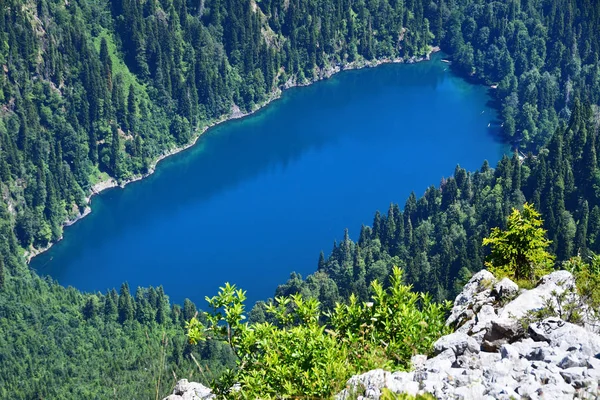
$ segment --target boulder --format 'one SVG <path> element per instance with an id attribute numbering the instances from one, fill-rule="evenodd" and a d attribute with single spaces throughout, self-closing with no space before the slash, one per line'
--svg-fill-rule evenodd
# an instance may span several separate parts
<path id="1" fill-rule="evenodd" d="M 454 364 L 456 360 L 455 352 L 451 349 L 447 349 L 439 354 L 435 357 L 427 360 L 423 365 L 423 369 L 429 372 L 437 373 L 444 372 L 450 369 Z"/>
<path id="2" fill-rule="evenodd" d="M 508 359 L 514 361 L 519 360 L 520 356 L 520 354 L 517 348 L 509 344 L 503 344 L 500 349 L 500 353 L 502 358 L 504 359 Z"/>
<path id="3" fill-rule="evenodd" d="M 552 317 L 537 323 L 530 325 L 529 332 L 532 338 L 537 341 L 545 341 L 552 347 L 558 348 L 566 350 L 573 349 L 577 349 L 587 356 L 595 356 L 600 355 L 600 335 L 591 332 L 580 326 L 563 321 L 558 318 Z"/>
<path id="4" fill-rule="evenodd" d="M 454 394 L 457 399 L 468 400 L 479 400 L 484 397 L 484 393 L 486 389 L 485 386 L 479 383 L 477 383 L 467 386 L 462 386 L 458 388 L 454 391 Z"/>
<path id="5" fill-rule="evenodd" d="M 582 367 L 587 366 L 587 360 L 582 357 L 577 356 L 577 354 L 575 354 L 571 353 L 566 356 L 557 364 L 559 368 L 566 369 L 568 369 L 576 367 Z"/>
<path id="6" fill-rule="evenodd" d="M 479 344 L 471 337 L 464 333 L 458 332 L 453 333 L 442 337 L 434 343 L 434 350 L 437 355 L 449 349 L 453 351 L 456 356 L 460 356 L 466 352 L 477 353 L 479 352 Z"/>
<path id="7" fill-rule="evenodd" d="M 518 285 L 508 278 L 504 278 L 495 284 L 492 291 L 492 295 L 496 297 L 497 300 L 505 300 L 514 298 L 518 294 L 519 290 Z"/>
<path id="8" fill-rule="evenodd" d="M 382 369 L 376 369 L 360 375 L 355 375 L 348 380 L 346 385 L 347 389 L 344 390 L 335 397 L 338 400 L 356 399 L 358 394 L 358 399 L 379 399 L 383 388 L 387 388 L 394 392 L 403 392 L 415 394 L 419 391 L 419 383 L 414 381 L 414 373 L 401 372 L 391 373 Z"/>
<path id="9" fill-rule="evenodd" d="M 176 384 L 172 394 L 163 400 L 207 400 L 214 399 L 215 396 L 210 389 L 199 383 L 194 382 L 190 382 L 186 379 L 181 379 Z"/>
<path id="10" fill-rule="evenodd" d="M 416 355 L 412 357 L 411 358 L 411 363 L 412 369 L 419 369 L 424 366 L 424 365 L 427 360 L 427 356 L 425 355 Z"/>
<path id="11" fill-rule="evenodd" d="M 496 282 L 496 278 L 488 270 L 481 270 L 471 277 L 469 281 L 464 287 L 460 294 L 456 298 L 451 313 L 445 324 L 452 326 L 459 327 L 471 320 L 474 315 L 473 310 L 474 306 L 481 306 L 485 304 L 490 304 L 494 301 L 491 295 L 491 289 Z"/>
<path id="12" fill-rule="evenodd" d="M 490 327 L 483 336 L 482 349 L 486 351 L 496 351 L 504 344 L 513 342 L 524 337 L 525 333 L 524 327 L 522 325 L 519 320 L 507 317 L 501 318 L 499 317 L 498 319 L 491 321 Z"/>
<path id="13" fill-rule="evenodd" d="M 486 304 L 481 307 L 479 311 L 475 316 L 473 323 L 468 325 L 466 324 L 462 327 L 468 327 L 465 332 L 467 333 L 480 344 L 483 342 L 486 333 L 491 327 L 491 322 L 498 318 L 494 307 L 488 304 Z M 457 331 L 464 331 L 462 328 Z"/>
<path id="14" fill-rule="evenodd" d="M 516 320 L 525 316 L 531 311 L 539 310 L 545 307 L 548 301 L 554 301 L 555 296 L 554 293 L 559 294 L 575 286 L 575 282 L 574 277 L 569 271 L 560 271 L 556 271 L 542 278 L 539 285 L 533 289 L 525 291 L 510 302 L 499 311 L 499 319 L 512 319 Z"/>

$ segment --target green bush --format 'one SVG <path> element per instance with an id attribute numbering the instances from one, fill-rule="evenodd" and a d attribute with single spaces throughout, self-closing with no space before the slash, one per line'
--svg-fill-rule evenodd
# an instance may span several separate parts
<path id="1" fill-rule="evenodd" d="M 337 304 L 330 322 L 341 335 L 341 339 L 355 354 L 360 361 L 360 353 L 366 349 L 371 351 L 384 350 L 385 358 L 395 366 L 405 369 L 409 367 L 411 357 L 416 354 L 428 354 L 433 344 L 440 336 L 451 332 L 445 324 L 445 315 L 451 306 L 452 302 L 435 303 L 429 294 L 412 292 L 412 286 L 402 284 L 402 270 L 394 266 L 391 278 L 391 286 L 385 290 L 377 281 L 372 282 L 373 302 L 359 304 L 353 294 L 348 304 Z"/>
<path id="2" fill-rule="evenodd" d="M 195 316 L 187 323 L 188 339 L 193 344 L 212 338 L 226 341 L 238 358 L 238 368 L 228 372 L 216 386 L 217 393 L 228 398 L 327 398 L 343 389 L 349 376 L 379 367 L 408 369 L 411 356 L 420 353 L 429 353 L 435 340 L 450 331 L 444 322 L 450 303 L 435 304 L 427 294 L 411 292 L 411 287 L 402 284 L 402 270 L 394 267 L 390 288 L 384 290 L 378 282 L 373 283 L 373 302 L 359 304 L 354 295 L 347 305 L 338 304 L 333 312 L 324 313 L 318 300 L 313 298 L 305 299 L 300 295 L 279 297 L 265 308 L 273 317 L 273 322 L 250 324 L 245 322 L 244 309 L 245 292 L 229 284 L 222 287 L 218 295 L 207 300 L 212 311 L 206 315 L 207 324 L 203 325 Z M 236 383 L 240 383 L 240 390 L 229 390 Z"/>

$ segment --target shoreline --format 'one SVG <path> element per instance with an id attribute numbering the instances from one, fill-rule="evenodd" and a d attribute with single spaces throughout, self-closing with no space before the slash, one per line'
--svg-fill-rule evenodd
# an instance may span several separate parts
<path id="1" fill-rule="evenodd" d="M 251 111 L 243 112 L 233 103 L 230 113 L 210 122 L 201 128 L 197 128 L 193 138 L 190 142 L 182 146 L 169 149 L 152 162 L 147 173 L 136 176 L 119 183 L 112 177 L 92 185 L 86 199 L 86 205 L 83 211 L 73 218 L 67 220 L 62 224 L 63 228 L 71 226 L 91 213 L 91 202 L 92 198 L 106 190 L 117 187 L 124 188 L 129 184 L 146 178 L 154 173 L 160 161 L 193 147 L 202 136 L 211 128 L 228 121 L 247 117 L 259 111 L 281 97 L 286 90 L 296 87 L 305 87 L 329 78 L 341 72 L 366 68 L 373 68 L 385 64 L 411 64 L 431 60 L 431 55 L 441 51 L 440 47 L 436 46 L 430 48 L 430 52 L 423 56 L 412 56 L 406 60 L 402 58 L 383 58 L 370 61 L 364 60 L 330 66 L 322 70 L 319 69 L 317 75 L 307 82 L 297 82 L 295 77 L 290 77 L 282 87 L 278 87 L 273 90 L 265 101 L 259 104 Z M 62 236 L 55 241 L 50 241 L 46 247 L 25 249 L 24 254 L 27 265 L 35 257 L 47 251 L 56 243 L 64 239 L 64 230 Z"/>

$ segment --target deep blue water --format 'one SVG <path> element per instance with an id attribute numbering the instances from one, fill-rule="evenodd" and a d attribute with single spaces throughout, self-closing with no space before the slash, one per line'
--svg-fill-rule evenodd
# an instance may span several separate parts
<path id="1" fill-rule="evenodd" d="M 277 285 L 284 282 L 293 270 L 305 275 L 316 270 L 319 251 L 329 252 L 334 240 L 342 237 L 347 226 L 352 237 L 357 238 L 361 224 L 371 224 L 375 210 L 386 211 L 391 201 L 403 204 L 412 190 L 420 197 L 428 186 L 452 174 L 457 163 L 469 170 L 478 169 L 486 158 L 492 165 L 509 149 L 495 138 L 494 121 L 498 114 L 488 105 L 487 88 L 470 84 L 452 74 L 437 55 L 433 61 L 414 65 L 384 65 L 376 68 L 345 72 L 312 86 L 288 90 L 282 98 L 250 117 L 225 123 L 209 130 L 194 147 L 162 162 L 153 176 L 120 189 L 111 189 L 92 199 L 92 214 L 65 231 L 65 238 L 30 263 L 37 271 L 84 291 L 105 291 L 128 280 L 133 292 L 137 286 L 162 285 L 172 301 L 181 303 L 186 296 L 205 308 L 204 296 L 216 294 L 218 287 L 228 281 L 247 289 L 250 302 L 271 297 Z"/>

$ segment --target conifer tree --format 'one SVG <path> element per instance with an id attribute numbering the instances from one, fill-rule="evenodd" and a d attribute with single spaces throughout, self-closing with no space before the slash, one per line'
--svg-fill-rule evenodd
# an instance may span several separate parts
<path id="1" fill-rule="evenodd" d="M 1 291 L 4 287 L 5 283 L 5 275 L 4 266 L 4 262 L 2 258 L 0 258 L 0 289 Z"/>
<path id="2" fill-rule="evenodd" d="M 524 203 L 522 212 L 514 208 L 508 219 L 506 231 L 498 228 L 493 228 L 489 237 L 483 239 L 483 246 L 491 246 L 491 253 L 486 264 L 492 273 L 503 276 L 508 276 L 518 280 L 525 280 L 532 281 L 544 275 L 552 266 L 554 257 L 545 250 L 551 242 L 545 237 L 546 232 L 542 227 L 543 223 L 538 212 L 530 204 Z"/>
<path id="3" fill-rule="evenodd" d="M 128 321 L 133 320 L 135 315 L 135 310 L 133 300 L 129 290 L 129 287 L 127 283 L 123 283 L 120 290 L 118 304 L 118 310 L 119 322 L 123 324 Z"/>

